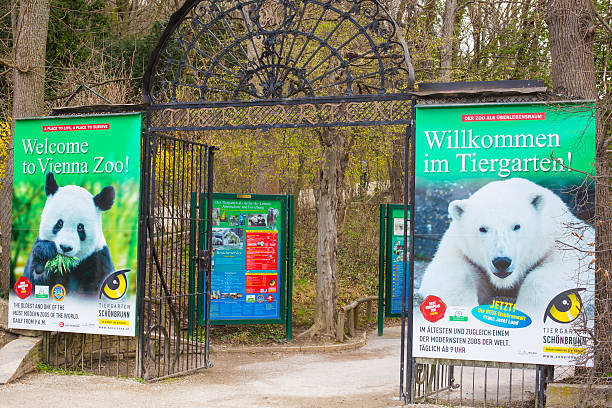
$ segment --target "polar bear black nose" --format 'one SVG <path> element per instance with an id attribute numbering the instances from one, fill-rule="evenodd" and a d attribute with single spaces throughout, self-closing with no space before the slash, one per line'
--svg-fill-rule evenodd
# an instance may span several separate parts
<path id="1" fill-rule="evenodd" d="M 70 252 L 73 248 L 70 246 L 68 246 L 60 244 L 60 247 L 63 252 L 66 253 Z"/>
<path id="2" fill-rule="evenodd" d="M 496 273 L 497 276 L 503 277 L 507 276 L 506 271 L 510 266 L 512 262 L 511 258 L 505 257 L 497 257 L 493 259 L 493 263 L 494 267 L 501 273 L 499 275 Z M 501 275 L 506 275 L 504 276 L 499 276 Z"/>

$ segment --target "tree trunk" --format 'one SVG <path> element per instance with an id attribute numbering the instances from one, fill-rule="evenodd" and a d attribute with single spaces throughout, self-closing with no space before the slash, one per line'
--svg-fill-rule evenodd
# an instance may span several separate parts
<path id="1" fill-rule="evenodd" d="M 322 151 L 321 155 L 321 165 L 319 173 L 319 186 L 316 192 L 316 203 L 318 219 L 317 268 L 316 300 L 315 302 L 314 333 L 326 336 L 334 336 L 336 326 L 338 289 L 337 284 L 337 255 L 338 215 L 341 205 L 344 174 L 348 161 L 348 155 L 345 151 L 345 132 L 324 128 L 319 131 L 319 138 Z"/>
<path id="2" fill-rule="evenodd" d="M 392 203 L 402 203 L 404 195 L 404 180 L 403 175 L 404 167 L 403 169 L 404 159 L 404 147 L 405 139 L 404 132 L 400 132 L 393 141 L 393 147 L 390 170 L 389 174 L 392 199 Z"/>
<path id="3" fill-rule="evenodd" d="M 598 100 L 596 85 L 593 51 L 593 36 L 595 28 L 590 0 L 547 0 L 546 21 L 550 31 L 551 75 L 554 92 L 564 96 Z M 609 164 L 606 157 L 605 130 L 601 115 L 597 115 L 596 134 L 596 203 L 594 224 L 596 228 L 595 301 L 595 367 L 597 372 L 607 372 L 612 364 L 610 353 L 610 337 L 612 333 L 609 316 L 612 315 L 612 282 L 610 276 L 612 261 L 612 252 L 608 249 L 612 241 L 612 214 L 610 210 L 609 183 Z"/>
<path id="4" fill-rule="evenodd" d="M 414 17 L 416 4 L 415 5 L 416 0 L 401 0 L 397 7 L 397 12 L 395 15 L 395 20 L 401 27 L 405 27 L 409 25 Z M 392 4 L 387 3 L 387 8 L 391 10 L 393 2 L 389 2 Z"/>
<path id="5" fill-rule="evenodd" d="M 550 33 L 551 71 L 551 76 L 554 92 L 567 96 L 593 99 L 597 99 L 597 95 L 593 54 L 593 36 L 595 27 L 588 0 L 547 0 L 546 20 Z"/>
<path id="6" fill-rule="evenodd" d="M 306 159 L 303 153 L 299 151 L 298 156 L 298 163 L 297 174 L 293 186 L 288 189 L 294 197 L 295 202 L 293 216 L 294 220 L 296 219 L 298 210 L 300 206 L 300 194 L 304 185 L 304 181 L 305 163 Z"/>
<path id="7" fill-rule="evenodd" d="M 521 4 L 520 23 L 522 28 L 521 39 L 517 49 L 516 62 L 516 66 L 518 70 L 530 66 L 531 60 L 530 62 L 531 56 L 529 51 L 532 46 L 532 42 L 531 40 L 534 34 L 532 28 L 530 12 L 534 6 L 531 2 L 531 0 L 526 0 Z"/>
<path id="8" fill-rule="evenodd" d="M 256 194 L 280 194 L 280 182 L 276 164 L 275 157 L 270 153 L 264 152 L 258 164 L 258 171 L 256 179 Z M 264 144 L 268 144 L 267 140 L 262 143 Z"/>
<path id="9" fill-rule="evenodd" d="M 473 3 L 468 5 L 469 14 L 472 26 L 473 54 L 472 66 L 477 74 L 480 68 L 481 50 L 481 42 L 482 22 L 482 18 L 481 7 L 480 3 Z"/>
<path id="10" fill-rule="evenodd" d="M 15 67 L 13 71 L 13 118 L 29 117 L 42 115 L 44 104 L 44 88 L 46 43 L 50 0 L 21 0 L 19 8 L 19 12 L 14 35 L 14 55 Z M 0 262 L 0 290 L 7 292 L 9 287 L 10 249 L 10 238 L 12 199 L 13 157 L 14 141 L 13 132 L 11 132 L 7 153 L 5 181 L 0 192 L 0 230 L 2 234 L 2 252 Z"/>
<path id="11" fill-rule="evenodd" d="M 116 0 L 116 16 L 117 22 L 116 29 L 121 37 L 127 37 L 129 34 L 130 12 L 130 0 Z"/>
<path id="12" fill-rule="evenodd" d="M 440 82 L 450 82 L 451 78 L 451 72 L 454 42 L 454 35 L 457 6 L 457 0 L 446 0 L 445 4 L 445 8 L 443 16 L 443 23 L 441 33 L 442 43 L 440 49 L 440 71 L 439 78 Z"/>
<path id="13" fill-rule="evenodd" d="M 424 37 L 424 43 L 434 41 L 435 37 L 435 31 L 434 29 L 437 15 L 436 8 L 436 0 L 425 0 L 422 12 L 425 18 L 424 27 L 425 36 Z M 425 78 L 433 80 L 435 78 L 434 71 L 435 66 L 434 61 L 434 57 L 431 56 L 423 61 L 422 72 Z"/>

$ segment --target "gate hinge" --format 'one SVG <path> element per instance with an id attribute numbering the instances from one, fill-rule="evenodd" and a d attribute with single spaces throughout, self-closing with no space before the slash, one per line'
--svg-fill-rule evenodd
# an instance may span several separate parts
<path id="1" fill-rule="evenodd" d="M 205 250 L 198 256 L 194 256 L 194 258 L 198 263 L 198 268 L 201 270 L 208 270 L 208 267 L 210 259 L 210 250 Z"/>

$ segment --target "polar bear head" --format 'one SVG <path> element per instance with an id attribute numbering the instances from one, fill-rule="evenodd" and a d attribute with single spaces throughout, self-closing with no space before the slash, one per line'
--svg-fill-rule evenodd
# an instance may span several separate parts
<path id="1" fill-rule="evenodd" d="M 570 213 L 566 206 L 557 195 L 551 191 L 525 179 L 515 178 L 510 180 L 492 182 L 479 189 L 468 199 L 452 201 L 449 205 L 449 214 L 452 220 L 449 230 L 465 259 L 479 270 L 487 274 L 491 283 L 497 288 L 504 289 L 518 286 L 529 272 L 545 262 L 552 255 L 556 240 L 559 236 L 561 225 Z"/>

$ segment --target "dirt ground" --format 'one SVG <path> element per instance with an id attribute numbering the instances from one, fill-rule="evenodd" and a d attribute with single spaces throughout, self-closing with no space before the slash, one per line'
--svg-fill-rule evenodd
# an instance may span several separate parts
<path id="1" fill-rule="evenodd" d="M 115 407 L 119 408 L 188 407 L 351 407 L 377 408 L 401 406 L 398 398 L 399 388 L 399 377 L 400 327 L 386 328 L 384 337 L 378 337 L 375 332 L 370 334 L 367 345 L 358 350 L 332 353 L 296 353 L 292 354 L 263 352 L 251 353 L 217 353 L 213 355 L 214 367 L 188 376 L 167 380 L 157 383 L 144 384 L 134 380 L 103 377 L 33 373 L 12 384 L 0 386 L 0 406 L 21 408 L 25 401 L 34 401 L 47 407 Z"/>

